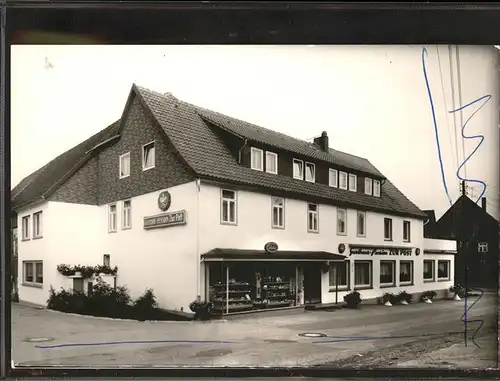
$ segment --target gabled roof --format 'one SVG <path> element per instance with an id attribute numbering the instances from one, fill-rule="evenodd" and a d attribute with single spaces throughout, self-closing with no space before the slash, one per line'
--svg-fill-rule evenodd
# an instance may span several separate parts
<path id="1" fill-rule="evenodd" d="M 447 224 L 450 220 L 450 223 L 455 223 L 457 220 L 456 215 L 462 211 L 464 211 L 467 220 L 476 219 L 477 216 L 481 216 L 482 221 L 496 225 L 498 225 L 498 222 L 495 218 L 485 211 L 476 203 L 466 195 L 461 195 L 455 202 L 441 217 L 436 223 L 441 229 L 443 224 Z"/>
<path id="2" fill-rule="evenodd" d="M 62 182 L 83 165 L 83 163 L 90 158 L 91 150 L 101 143 L 113 137 L 117 133 L 119 125 L 119 120 L 98 133 L 76 146 L 60 155 L 36 171 L 25 178 L 11 191 L 12 203 L 13 208 L 17 209 L 37 199 L 47 197 L 52 192 L 56 190 L 58 185 L 62 185 Z"/>
<path id="3" fill-rule="evenodd" d="M 195 106 L 179 100 L 170 94 L 163 94 L 140 87 L 133 84 L 128 102 L 135 93 L 146 110 L 163 130 L 187 166 L 200 178 L 244 185 L 332 201 L 338 204 L 344 204 L 392 214 L 400 214 L 420 218 L 426 218 L 425 214 L 405 196 L 387 179 L 382 187 L 382 197 L 375 197 L 359 193 L 349 192 L 321 184 L 302 181 L 261 171 L 256 171 L 238 164 L 228 148 L 209 126 L 208 122 L 249 140 L 260 142 L 308 157 L 371 174 L 375 177 L 385 178 L 368 160 L 335 150 L 326 153 L 312 144 L 233 118 Z M 120 133 L 120 123 L 116 122 L 109 127 L 72 149 L 61 155 L 33 174 L 24 179 L 13 191 L 14 207 L 18 207 L 39 197 L 46 196 L 53 191 L 90 158 L 90 152 L 95 146 Z"/>

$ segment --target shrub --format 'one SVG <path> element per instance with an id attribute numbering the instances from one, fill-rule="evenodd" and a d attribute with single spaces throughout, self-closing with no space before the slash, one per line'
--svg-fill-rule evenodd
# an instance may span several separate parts
<path id="1" fill-rule="evenodd" d="M 98 276 L 100 273 L 111 275 L 117 275 L 118 267 L 116 266 L 112 268 L 108 266 L 101 265 L 95 266 L 90 266 L 78 265 L 72 266 L 65 264 L 61 264 L 57 266 L 58 272 L 65 276 L 73 276 L 76 272 L 80 272 L 83 278 L 86 279 L 90 278 L 94 276 Z"/>
<path id="2" fill-rule="evenodd" d="M 146 320 L 148 316 L 156 315 L 156 309 L 158 305 L 157 301 L 152 289 L 146 289 L 145 293 L 137 299 L 135 301 L 133 305 L 134 313 L 138 320 Z"/>
<path id="3" fill-rule="evenodd" d="M 348 308 L 358 308 L 358 307 L 362 300 L 359 292 L 357 291 L 353 291 L 343 297 L 345 303 Z"/>
<path id="4" fill-rule="evenodd" d="M 190 310 L 195 314 L 195 319 L 202 320 L 208 320 L 210 319 L 212 315 L 212 311 L 211 310 L 213 306 L 212 302 L 194 300 L 196 301 L 191 302 L 189 306 Z"/>
<path id="5" fill-rule="evenodd" d="M 427 299 L 428 299 L 432 301 L 437 295 L 437 293 L 436 292 L 432 290 L 433 291 L 427 291 L 423 293 L 422 294 L 420 299 L 423 301 Z"/>
<path id="6" fill-rule="evenodd" d="M 407 292 L 403 290 L 397 296 L 399 302 L 406 301 L 407 303 L 411 303 L 412 301 L 413 295 L 408 293 Z"/>

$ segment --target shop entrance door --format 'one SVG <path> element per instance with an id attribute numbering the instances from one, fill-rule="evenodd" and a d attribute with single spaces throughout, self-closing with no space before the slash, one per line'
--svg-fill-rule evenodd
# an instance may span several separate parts
<path id="1" fill-rule="evenodd" d="M 305 263 L 303 266 L 303 273 L 304 278 L 303 282 L 304 290 L 304 304 L 316 304 L 321 303 L 321 269 L 319 264 L 313 263 Z"/>

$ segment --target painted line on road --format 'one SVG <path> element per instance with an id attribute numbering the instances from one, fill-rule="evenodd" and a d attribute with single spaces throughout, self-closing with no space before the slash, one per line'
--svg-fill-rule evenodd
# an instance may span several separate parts
<path id="1" fill-rule="evenodd" d="M 173 343 L 177 343 L 200 344 L 231 344 L 236 342 L 228 341 L 207 341 L 185 340 L 141 340 L 137 341 L 116 341 L 106 342 L 84 343 L 70 343 L 66 344 L 44 345 L 38 345 L 34 347 L 44 349 L 49 349 L 69 347 L 94 346 L 116 345 L 129 344 L 150 344 Z"/>

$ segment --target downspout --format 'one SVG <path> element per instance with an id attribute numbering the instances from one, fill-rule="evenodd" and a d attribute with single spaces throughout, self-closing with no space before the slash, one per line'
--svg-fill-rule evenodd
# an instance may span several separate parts
<path id="1" fill-rule="evenodd" d="M 245 139 L 244 142 L 243 146 L 239 149 L 238 156 L 238 164 L 241 164 L 242 158 L 242 152 L 245 147 L 246 147 L 248 140 L 249 139 Z"/>
<path id="2" fill-rule="evenodd" d="M 200 301 L 201 299 L 201 263 L 200 242 L 199 244 L 200 236 L 200 206 L 199 208 L 200 202 L 200 197 L 201 183 L 199 177 L 196 180 L 196 244 L 196 259 L 197 281 L 197 300 Z M 206 295 L 205 298 L 206 300 Z"/>

